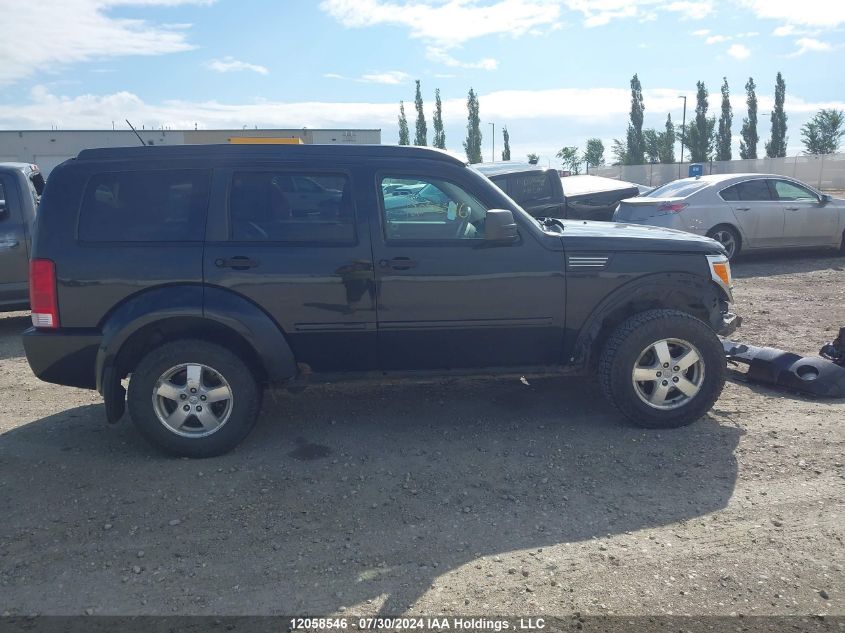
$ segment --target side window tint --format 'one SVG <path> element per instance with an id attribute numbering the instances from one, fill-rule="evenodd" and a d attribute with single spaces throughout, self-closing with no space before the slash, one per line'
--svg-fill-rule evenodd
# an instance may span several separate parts
<path id="1" fill-rule="evenodd" d="M 229 202 L 231 238 L 237 241 L 317 242 L 347 243 L 355 241 L 354 211 L 350 181 L 345 175 L 266 172 L 236 172 L 233 177 Z"/>
<path id="2" fill-rule="evenodd" d="M 777 196 L 780 201 L 807 201 L 818 202 L 819 198 L 809 190 L 794 183 L 780 180 L 774 181 Z"/>
<path id="3" fill-rule="evenodd" d="M 736 185 L 740 201 L 766 201 L 772 199 L 770 190 L 766 180 L 762 179 L 757 179 L 740 183 Z"/>
<path id="4" fill-rule="evenodd" d="M 487 208 L 475 197 L 456 184 L 438 179 L 406 177 L 383 177 L 380 186 L 386 240 L 454 240 L 483 238 Z"/>
<path id="5" fill-rule="evenodd" d="M 738 190 L 736 185 L 723 189 L 720 194 L 723 200 L 728 201 L 738 201 L 739 197 Z"/>
<path id="6" fill-rule="evenodd" d="M 95 174 L 89 179 L 83 198 L 79 221 L 79 237 L 81 241 L 100 242 L 104 241 L 133 242 L 157 241 L 170 242 L 202 241 L 204 236 L 205 218 L 208 204 L 210 172 L 206 170 L 144 170 Z"/>

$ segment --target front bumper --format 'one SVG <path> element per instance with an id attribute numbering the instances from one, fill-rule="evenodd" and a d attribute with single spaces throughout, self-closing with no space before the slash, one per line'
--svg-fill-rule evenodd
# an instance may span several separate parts
<path id="1" fill-rule="evenodd" d="M 43 381 L 64 385 L 92 389 L 96 389 L 96 378 L 95 373 L 96 359 L 102 336 L 98 330 L 41 330 L 31 327 L 24 332 L 22 338 L 27 359 L 34 374 Z"/>

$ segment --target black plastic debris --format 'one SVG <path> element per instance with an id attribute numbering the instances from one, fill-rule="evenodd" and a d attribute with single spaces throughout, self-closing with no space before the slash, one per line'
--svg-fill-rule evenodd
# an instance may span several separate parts
<path id="1" fill-rule="evenodd" d="M 747 373 L 734 372 L 735 377 L 752 382 L 772 385 L 816 396 L 838 398 L 845 398 L 845 367 L 839 365 L 823 358 L 807 357 L 771 347 L 757 347 L 724 339 L 723 344 L 728 361 L 748 365 Z M 836 347 L 836 341 L 830 344 L 832 350 L 837 349 L 842 352 L 843 328 L 840 332 L 839 347 Z"/>
<path id="2" fill-rule="evenodd" d="M 845 327 L 839 329 L 838 337 L 831 342 L 824 345 L 819 352 L 821 356 L 831 361 L 840 366 L 845 367 Z"/>

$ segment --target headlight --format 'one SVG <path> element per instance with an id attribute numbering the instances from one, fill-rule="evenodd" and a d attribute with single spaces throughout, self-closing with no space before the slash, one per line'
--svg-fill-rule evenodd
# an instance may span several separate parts
<path id="1" fill-rule="evenodd" d="M 732 292 L 732 277 L 730 264 L 726 256 L 722 255 L 709 255 L 706 256 L 711 274 L 711 279 L 725 291 L 730 301 L 733 301 Z"/>

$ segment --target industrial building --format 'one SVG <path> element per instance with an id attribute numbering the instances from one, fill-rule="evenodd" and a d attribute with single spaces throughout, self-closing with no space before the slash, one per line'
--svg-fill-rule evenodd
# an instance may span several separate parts
<path id="1" fill-rule="evenodd" d="M 24 130 L 18 131 L 0 130 L 0 162 L 8 161 L 38 164 L 45 176 L 57 165 L 85 149 L 103 147 L 118 147 L 139 145 L 142 141 L 148 145 L 218 144 L 235 143 L 292 143 L 315 144 L 381 144 L 381 129 L 245 129 L 193 130 L 137 129 L 140 138 L 130 129 L 122 130 Z"/>

